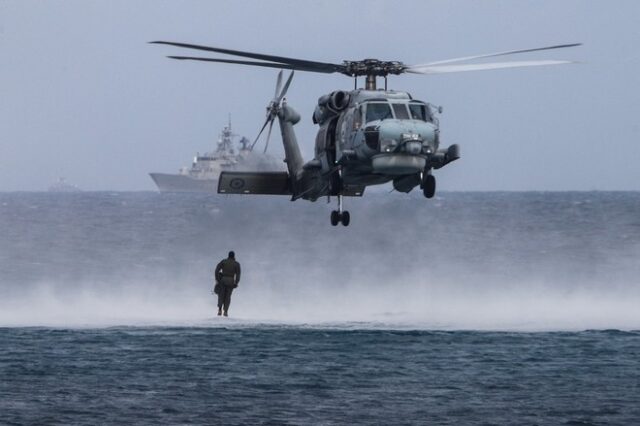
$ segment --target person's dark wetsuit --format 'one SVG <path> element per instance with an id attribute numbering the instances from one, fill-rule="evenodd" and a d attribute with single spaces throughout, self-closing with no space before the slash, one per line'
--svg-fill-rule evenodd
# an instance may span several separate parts
<path id="1" fill-rule="evenodd" d="M 224 308 L 224 316 L 227 316 L 233 289 L 237 287 L 240 279 L 241 271 L 240 264 L 235 259 L 235 255 L 233 251 L 230 251 L 228 257 L 219 262 L 215 270 L 215 277 L 221 283 L 218 295 L 218 315 L 222 315 L 223 310 Z"/>

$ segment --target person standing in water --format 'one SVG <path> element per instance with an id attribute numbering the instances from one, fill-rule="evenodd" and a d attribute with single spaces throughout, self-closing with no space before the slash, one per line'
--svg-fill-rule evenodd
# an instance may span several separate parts
<path id="1" fill-rule="evenodd" d="M 235 255 L 234 251 L 230 251 L 227 258 L 220 261 L 216 267 L 215 272 L 216 279 L 220 284 L 218 294 L 218 316 L 222 315 L 224 311 L 224 316 L 228 316 L 228 311 L 231 299 L 232 290 L 237 287 L 240 280 L 241 272 L 240 264 L 235 259 Z"/>

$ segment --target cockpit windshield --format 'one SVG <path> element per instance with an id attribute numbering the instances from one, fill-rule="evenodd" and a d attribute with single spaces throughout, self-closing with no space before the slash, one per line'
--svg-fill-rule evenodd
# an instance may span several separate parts
<path id="1" fill-rule="evenodd" d="M 408 119 L 410 118 L 407 112 L 406 104 L 402 103 L 392 103 L 393 111 L 394 109 L 395 118 L 401 120 Z"/>
<path id="2" fill-rule="evenodd" d="M 413 119 L 425 121 L 431 121 L 431 115 L 427 105 L 420 103 L 409 103 L 409 109 L 411 118 Z"/>
<path id="3" fill-rule="evenodd" d="M 388 119 L 393 117 L 390 105 L 386 102 L 368 102 L 366 110 L 366 122 Z"/>
<path id="4" fill-rule="evenodd" d="M 400 120 L 410 119 L 415 120 L 419 120 L 428 122 L 432 121 L 431 111 L 428 105 L 424 103 L 415 101 L 407 103 L 391 103 L 379 101 L 374 102 L 366 102 L 366 111 L 365 122 L 369 122 L 394 118 Z"/>

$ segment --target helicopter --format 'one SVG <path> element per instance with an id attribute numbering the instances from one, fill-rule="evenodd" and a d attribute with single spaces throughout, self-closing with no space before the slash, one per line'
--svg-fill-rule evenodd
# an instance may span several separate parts
<path id="1" fill-rule="evenodd" d="M 419 186 L 426 198 L 435 197 L 436 181 L 433 172 L 460 158 L 460 147 L 456 143 L 441 149 L 438 113 L 442 114 L 442 108 L 414 98 L 407 92 L 387 89 L 387 76 L 408 73 L 424 75 L 481 70 L 566 64 L 574 62 L 563 60 L 537 60 L 479 63 L 460 63 L 479 59 L 578 46 L 582 43 L 565 44 L 462 57 L 410 66 L 398 61 L 383 61 L 376 59 L 346 60 L 338 64 L 170 41 L 153 41 L 149 43 L 224 54 L 253 60 L 228 59 L 190 56 L 167 56 L 174 59 L 257 66 L 279 69 L 274 96 L 266 108 L 266 119 L 251 147 L 253 148 L 267 126 L 266 151 L 274 121 L 278 118 L 285 154 L 286 171 L 259 172 L 221 171 L 218 183 L 218 194 L 258 194 L 290 196 L 292 201 L 300 199 L 315 201 L 322 197 L 337 197 L 338 209 L 331 212 L 330 221 L 333 226 L 350 224 L 350 213 L 343 208 L 343 197 L 361 197 L 367 186 L 392 182 L 394 190 L 407 193 Z M 293 126 L 300 121 L 300 116 L 287 102 L 285 96 L 296 71 L 323 73 L 341 73 L 354 79 L 354 90 L 336 90 L 319 98 L 312 117 L 313 123 L 320 126 L 315 141 L 315 157 L 306 163 L 302 158 Z M 365 77 L 365 88 L 358 88 L 358 77 Z M 377 78 L 384 78 L 384 89 L 377 89 Z M 284 69 L 292 71 L 282 86 Z"/>

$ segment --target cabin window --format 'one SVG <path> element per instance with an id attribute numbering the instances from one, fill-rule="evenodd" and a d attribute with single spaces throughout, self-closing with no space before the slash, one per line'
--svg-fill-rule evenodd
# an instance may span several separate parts
<path id="1" fill-rule="evenodd" d="M 392 105 L 396 120 L 397 119 L 409 119 L 409 115 L 407 111 L 406 104 L 400 103 L 393 103 Z"/>
<path id="2" fill-rule="evenodd" d="M 409 109 L 412 120 L 413 119 L 425 121 L 430 121 L 430 115 L 425 104 L 411 103 L 413 104 L 409 104 Z"/>
<path id="3" fill-rule="evenodd" d="M 391 108 L 389 104 L 385 102 L 371 102 L 367 104 L 366 115 L 366 122 L 369 122 L 391 118 L 393 118 Z"/>

